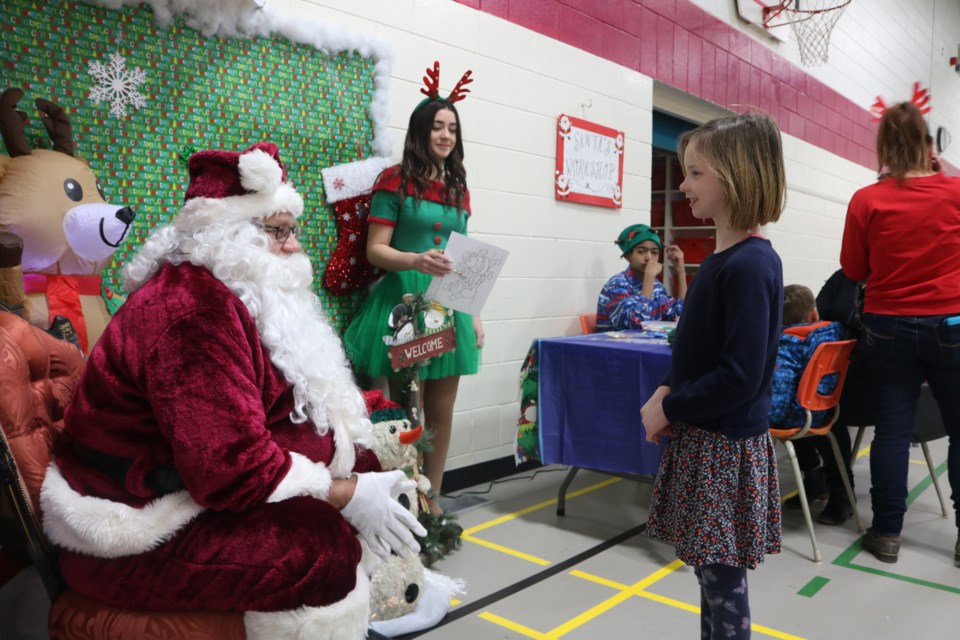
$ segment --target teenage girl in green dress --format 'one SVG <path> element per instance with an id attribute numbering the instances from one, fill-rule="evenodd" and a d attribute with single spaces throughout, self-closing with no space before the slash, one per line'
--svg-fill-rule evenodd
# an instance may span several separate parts
<path id="1" fill-rule="evenodd" d="M 370 211 L 367 257 L 371 264 L 388 272 L 367 299 L 345 333 L 344 342 L 355 369 L 372 376 L 389 377 L 392 397 L 399 398 L 398 373 L 391 368 L 385 337 L 395 333 L 388 323 L 394 308 L 403 301 L 404 294 L 424 293 L 433 277 L 446 275 L 452 271 L 451 260 L 442 253 L 452 230 L 466 235 L 470 206 L 463 159 L 464 155 L 459 117 L 453 103 L 458 99 L 459 86 L 449 98 L 427 97 L 411 114 L 401 163 L 385 170 L 376 183 Z M 441 515 L 439 500 L 444 470 L 452 432 L 453 414 L 460 375 L 477 373 L 484 334 L 479 316 L 453 312 L 457 349 L 430 360 L 420 371 L 424 424 L 432 430 L 432 451 L 425 454 L 425 469 L 433 490 L 432 514 Z"/>

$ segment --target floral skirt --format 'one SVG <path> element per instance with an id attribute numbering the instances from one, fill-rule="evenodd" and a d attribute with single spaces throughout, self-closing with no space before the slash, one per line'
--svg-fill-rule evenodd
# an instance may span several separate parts
<path id="1" fill-rule="evenodd" d="M 651 538 L 675 544 L 677 557 L 690 566 L 721 564 L 752 569 L 764 559 L 765 554 L 779 552 L 781 548 L 781 505 L 774 443 L 768 433 L 745 439 L 733 439 L 722 434 L 683 424 L 673 426 L 673 435 L 665 449 L 652 495 L 647 533 Z"/>

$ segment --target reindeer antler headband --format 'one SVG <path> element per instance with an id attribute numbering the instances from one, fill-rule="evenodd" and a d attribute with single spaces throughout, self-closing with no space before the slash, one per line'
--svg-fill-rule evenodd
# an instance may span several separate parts
<path id="1" fill-rule="evenodd" d="M 425 86 L 420 89 L 420 92 L 427 96 L 415 107 L 414 113 L 427 103 L 437 100 L 442 99 L 439 94 L 439 88 L 440 66 L 439 61 L 435 61 L 432 68 L 426 68 L 426 74 L 423 78 Z M 465 86 L 473 82 L 472 76 L 472 70 L 467 70 L 460 79 L 452 91 L 445 100 L 451 103 L 455 103 L 464 99 L 471 90 Z"/>
<path id="2" fill-rule="evenodd" d="M 913 93 L 911 101 L 920 111 L 923 116 L 927 114 L 931 111 L 930 100 L 930 95 L 927 89 L 922 89 L 919 82 L 914 82 Z M 873 120 L 878 121 L 882 118 L 884 114 L 889 108 L 881 96 L 877 96 L 876 102 L 872 105 L 870 110 L 874 115 Z"/>

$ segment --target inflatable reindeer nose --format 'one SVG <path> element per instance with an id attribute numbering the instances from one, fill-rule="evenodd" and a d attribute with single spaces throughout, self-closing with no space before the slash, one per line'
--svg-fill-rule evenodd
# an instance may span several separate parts
<path id="1" fill-rule="evenodd" d="M 128 207 L 124 207 L 116 212 L 115 216 L 117 220 L 126 225 L 131 224 L 135 218 L 135 214 L 132 208 Z"/>

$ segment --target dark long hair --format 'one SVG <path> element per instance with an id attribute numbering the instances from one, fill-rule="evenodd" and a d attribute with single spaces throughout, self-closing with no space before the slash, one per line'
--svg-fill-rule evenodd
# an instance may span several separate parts
<path id="1" fill-rule="evenodd" d="M 920 110 L 912 102 L 902 102 L 891 107 L 882 115 L 877 136 L 877 158 L 880 169 L 886 168 L 886 175 L 902 180 L 909 171 L 931 171 L 928 128 Z"/>
<path id="2" fill-rule="evenodd" d="M 453 104 L 443 98 L 423 104 L 411 114 L 408 126 L 400 169 L 401 181 L 399 194 L 401 199 L 405 196 L 408 184 L 413 184 L 414 197 L 417 201 L 421 200 L 428 181 L 432 175 L 442 175 L 445 187 L 444 193 L 447 204 L 454 205 L 459 211 L 462 207 L 466 188 L 466 173 L 463 163 L 463 131 L 459 115 Z M 441 110 L 449 110 L 454 114 L 457 124 L 456 142 L 450 155 L 442 162 L 435 158 L 430 151 L 430 139 L 436 113 Z"/>

